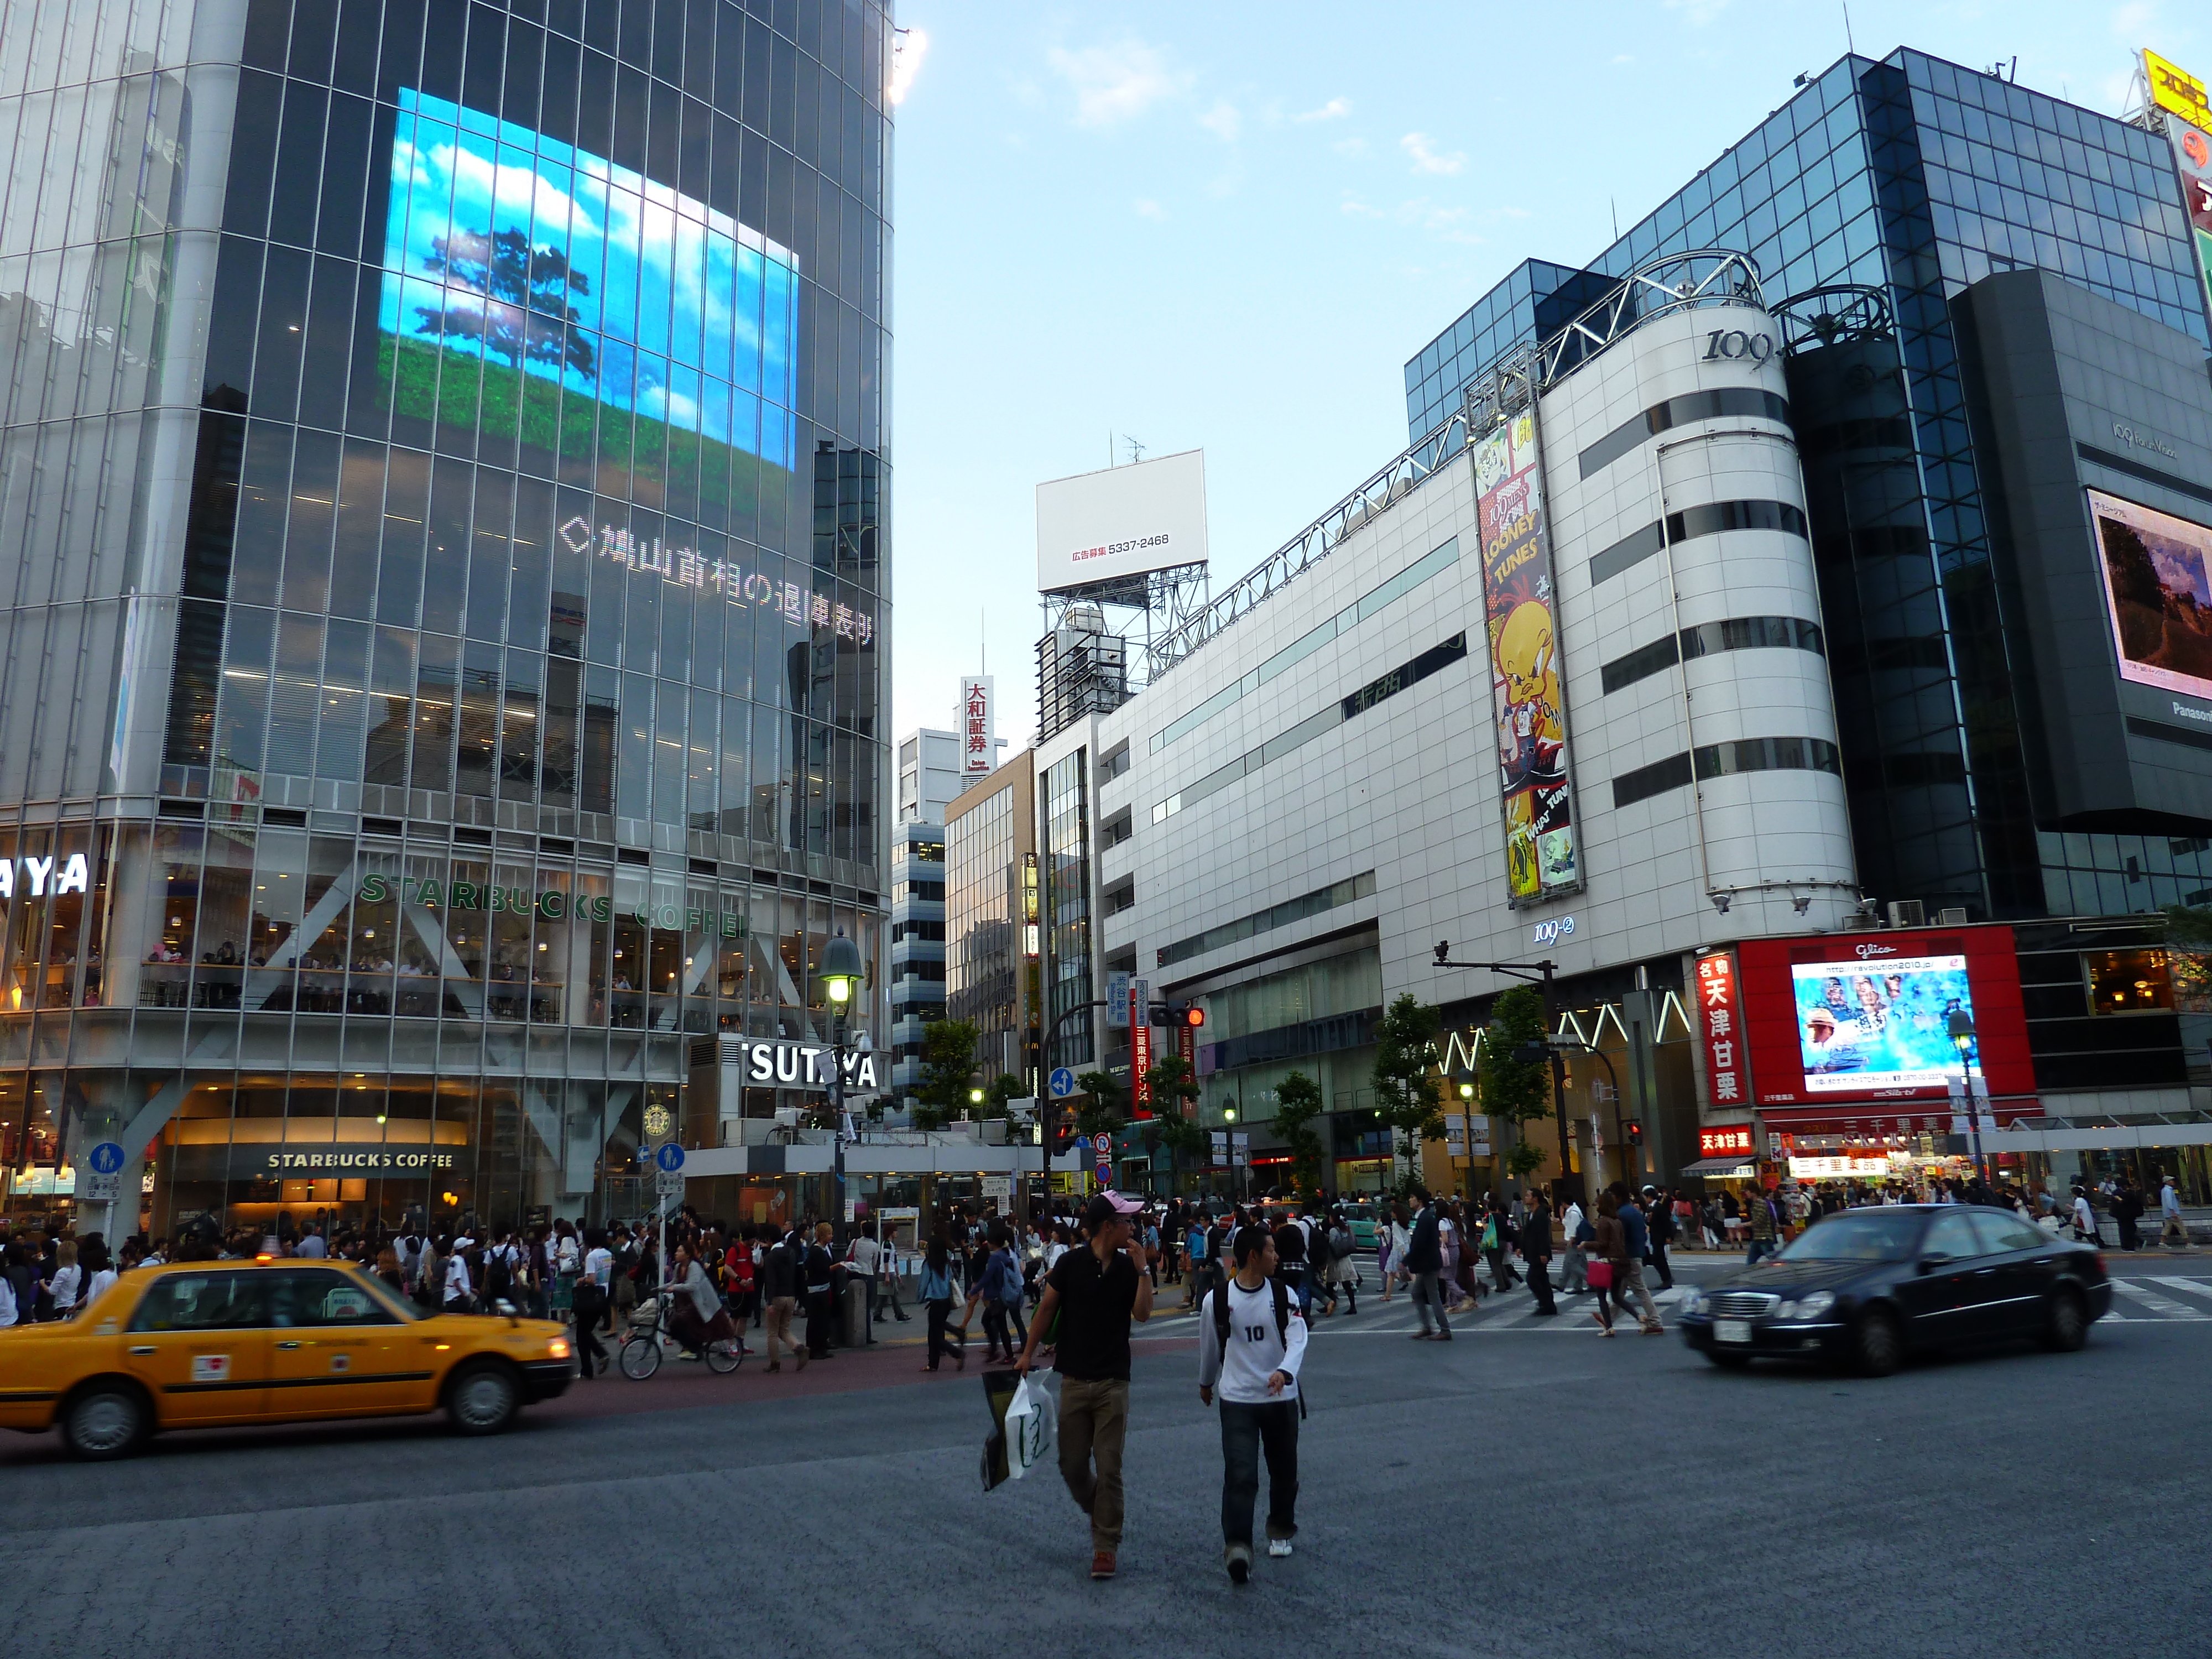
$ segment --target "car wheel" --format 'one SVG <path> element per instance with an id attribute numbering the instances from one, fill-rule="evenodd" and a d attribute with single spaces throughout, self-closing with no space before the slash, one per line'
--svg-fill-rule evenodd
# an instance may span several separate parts
<path id="1" fill-rule="evenodd" d="M 2090 1322 L 2081 1296 L 2071 1289 L 2061 1289 L 2054 1294 L 2047 1312 L 2043 1337 L 2045 1346 L 2056 1352 L 2075 1352 L 2084 1346 Z"/>
<path id="2" fill-rule="evenodd" d="M 1862 1316 L 1854 1332 L 1853 1356 L 1858 1373 L 1869 1376 L 1885 1376 L 1895 1371 L 1903 1357 L 1903 1336 L 1895 1318 L 1876 1309 Z"/>
<path id="3" fill-rule="evenodd" d="M 1708 1349 L 1705 1354 L 1710 1363 L 1721 1368 L 1731 1370 L 1742 1370 L 1749 1365 L 1752 1356 L 1745 1353 Z"/>
<path id="4" fill-rule="evenodd" d="M 517 1377 L 507 1366 L 495 1363 L 474 1364 L 459 1371 L 447 1389 L 447 1411 L 453 1427 L 463 1435 L 477 1436 L 496 1433 L 510 1426 L 520 1412 L 522 1395 Z"/>
<path id="5" fill-rule="evenodd" d="M 63 1408 L 60 1425 L 64 1445 L 74 1456 L 90 1461 L 101 1461 L 129 1455 L 141 1446 L 151 1430 L 150 1413 L 143 1395 L 126 1382 L 94 1382 L 76 1394 Z"/>

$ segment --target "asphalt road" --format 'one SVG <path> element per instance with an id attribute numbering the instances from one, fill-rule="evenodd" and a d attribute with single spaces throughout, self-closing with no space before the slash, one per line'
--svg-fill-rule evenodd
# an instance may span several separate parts
<path id="1" fill-rule="evenodd" d="M 974 1374 L 920 1378 L 910 1346 L 843 1356 L 805 1375 L 836 1390 L 795 1393 L 792 1373 L 592 1383 L 500 1439 L 456 1441 L 427 1421 L 175 1437 L 125 1465 L 71 1465 L 47 1437 L 0 1441 L 0 1621 L 11 1656 L 199 1656 L 306 1648 L 356 1655 L 961 1654 L 1003 1646 L 1137 1655 L 1662 1655 L 1707 1650 L 1909 1654 L 2069 1651 L 2119 1631 L 2133 1652 L 2202 1652 L 2212 1613 L 2201 1534 L 2212 1486 L 2202 1454 L 2203 1377 L 2212 1358 L 2212 1260 L 2127 1263 L 2139 1291 L 2073 1356 L 2025 1349 L 1921 1363 L 1881 1382 L 1783 1370 L 1716 1370 L 1668 1338 L 1600 1340 L 1582 1314 L 1531 1322 L 1513 1295 L 1466 1324 L 1452 1346 L 1407 1342 L 1403 1299 L 1319 1326 L 1309 1367 L 1298 1553 L 1235 1589 L 1218 1567 L 1218 1429 L 1196 1399 L 1187 1318 L 1139 1347 L 1128 1452 L 1129 1519 L 1119 1581 L 1091 1584 L 1081 1518 L 1048 1470 L 986 1495 L 976 1475 L 985 1407 Z"/>

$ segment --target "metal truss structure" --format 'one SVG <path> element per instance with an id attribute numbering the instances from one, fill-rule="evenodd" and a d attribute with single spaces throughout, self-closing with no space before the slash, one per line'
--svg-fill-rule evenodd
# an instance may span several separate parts
<path id="1" fill-rule="evenodd" d="M 1890 337 L 1894 331 L 1893 313 L 1887 293 L 1878 287 L 1859 284 L 1836 284 L 1819 288 L 1786 298 L 1772 307 L 1771 313 L 1782 331 L 1782 350 L 1788 355 L 1861 339 Z"/>
<path id="2" fill-rule="evenodd" d="M 1729 250 L 1706 249 L 1656 258 L 1632 270 L 1603 296 L 1551 337 L 1513 348 L 1470 384 L 1462 407 L 1321 515 L 1224 592 L 1147 645 L 1147 680 L 1155 682 L 1207 641 L 1328 556 L 1340 541 L 1392 507 L 1552 383 L 1646 323 L 1682 309 L 1724 303 L 1765 306 L 1756 264 L 1747 255 Z"/>

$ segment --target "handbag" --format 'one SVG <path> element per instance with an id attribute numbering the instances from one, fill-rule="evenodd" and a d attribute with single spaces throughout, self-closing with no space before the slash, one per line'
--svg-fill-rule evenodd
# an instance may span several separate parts
<path id="1" fill-rule="evenodd" d="M 1610 1289 L 1613 1282 L 1613 1269 L 1610 1260 L 1599 1259 L 1589 1261 L 1586 1268 L 1586 1281 L 1591 1289 L 1600 1291 Z"/>

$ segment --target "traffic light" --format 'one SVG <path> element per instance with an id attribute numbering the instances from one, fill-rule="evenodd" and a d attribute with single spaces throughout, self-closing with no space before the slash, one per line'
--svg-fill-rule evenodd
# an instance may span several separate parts
<path id="1" fill-rule="evenodd" d="M 1644 1131 L 1640 1121 L 1633 1119 L 1625 1120 L 1624 1126 L 1630 1145 L 1640 1148 L 1644 1143 Z"/>
<path id="2" fill-rule="evenodd" d="M 1170 1008 L 1169 1023 L 1172 1025 L 1186 1025 L 1194 1030 L 1202 1027 L 1205 1023 L 1205 1012 L 1201 1008 L 1188 1005 L 1180 1005 Z"/>

